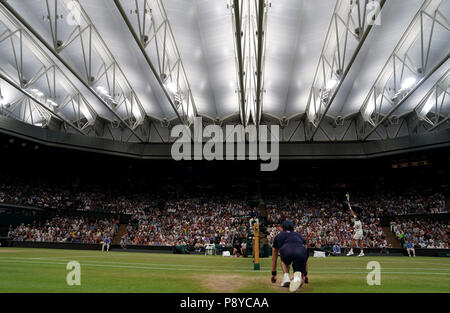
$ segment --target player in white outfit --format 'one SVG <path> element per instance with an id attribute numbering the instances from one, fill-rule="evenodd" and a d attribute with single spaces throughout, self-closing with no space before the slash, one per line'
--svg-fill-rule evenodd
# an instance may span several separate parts
<path id="1" fill-rule="evenodd" d="M 361 220 L 360 220 L 352 209 L 350 203 L 349 199 L 349 195 L 347 194 L 348 205 L 351 213 L 353 217 L 352 220 L 354 223 L 354 234 L 352 238 L 351 244 L 351 248 L 347 255 L 348 256 L 354 255 L 353 248 L 355 244 L 355 241 L 357 241 L 361 250 L 360 254 L 358 255 L 359 257 L 364 256 L 362 238 L 363 240 L 363 233 Z"/>

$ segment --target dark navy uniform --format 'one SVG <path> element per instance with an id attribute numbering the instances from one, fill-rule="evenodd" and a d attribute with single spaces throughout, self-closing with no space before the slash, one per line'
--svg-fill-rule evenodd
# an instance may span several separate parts
<path id="1" fill-rule="evenodd" d="M 279 249 L 280 253 L 280 257 L 283 262 L 288 266 L 292 263 L 293 268 L 294 272 L 300 271 L 304 276 L 306 274 L 306 266 L 307 260 L 309 256 L 308 251 L 306 247 L 306 242 L 302 235 L 296 232 L 287 231 L 283 231 L 276 236 L 273 243 L 273 248 Z"/>

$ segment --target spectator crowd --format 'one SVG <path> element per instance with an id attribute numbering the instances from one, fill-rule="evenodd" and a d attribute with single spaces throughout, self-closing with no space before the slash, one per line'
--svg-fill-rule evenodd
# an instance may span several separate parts
<path id="1" fill-rule="evenodd" d="M 450 231 L 450 226 L 449 221 L 445 222 L 421 218 L 416 218 L 411 220 L 403 220 L 397 219 L 390 222 L 391 231 L 395 234 L 403 247 L 405 247 L 407 242 L 413 243 L 415 248 L 431 248 L 450 249 L 450 243 L 449 235 Z"/>
<path id="2" fill-rule="evenodd" d="M 242 238 L 246 236 L 248 232 L 249 209 L 247 205 L 242 201 L 218 199 L 182 199 L 167 201 L 162 209 L 152 208 L 146 211 L 142 210 L 132 215 L 129 225 L 127 227 L 127 240 L 129 244 L 142 245 L 163 245 L 168 246 L 185 245 L 192 246 L 197 250 L 204 247 L 208 244 L 214 243 L 226 247 L 231 246 L 233 238 Z"/>
<path id="3" fill-rule="evenodd" d="M 82 212 L 101 212 L 127 214 L 130 218 L 120 242 L 130 245 L 173 246 L 184 245 L 200 250 L 211 243 L 225 247 L 231 247 L 236 239 L 245 240 L 251 231 L 249 222 L 253 209 L 248 203 L 253 191 L 247 188 L 245 183 L 213 189 L 206 183 L 177 183 L 173 181 L 152 184 L 150 189 L 145 183 L 138 184 L 130 180 L 106 187 L 77 183 L 56 185 L 47 181 L 31 182 L 9 179 L 0 182 L 0 203 L 67 210 Z M 350 186 L 332 186 L 327 189 L 311 183 L 300 185 L 268 181 L 261 190 L 266 206 L 262 221 L 266 225 L 270 244 L 278 230 L 276 226 L 286 219 L 294 221 L 298 231 L 304 235 L 310 247 L 320 248 L 336 246 L 349 247 L 354 228 L 348 210 L 342 202 L 343 191 Z M 392 218 L 391 229 L 402 241 L 412 240 L 417 247 L 437 248 L 449 246 L 448 231 L 450 225 L 412 218 L 408 220 L 396 218 L 414 214 L 434 214 L 447 213 L 444 193 L 433 190 L 408 188 L 387 190 L 383 188 L 372 191 L 365 188 L 351 193 L 352 205 L 362 219 L 365 247 L 390 248 L 389 244 L 381 226 L 381 218 L 386 217 Z M 98 243 L 107 235 L 112 237 L 118 231 L 118 221 L 114 219 L 94 219 L 86 217 L 69 217 L 62 214 L 43 223 L 11 227 L 7 235 L 10 240 L 24 241 Z"/>
<path id="4" fill-rule="evenodd" d="M 96 219 L 92 220 L 85 217 L 55 217 L 42 224 L 38 223 L 24 225 L 23 223 L 15 228 L 11 226 L 7 236 L 9 240 L 16 241 L 49 242 L 92 243 L 99 243 L 106 237 L 112 238 L 118 229 L 119 221 L 112 219 Z"/>

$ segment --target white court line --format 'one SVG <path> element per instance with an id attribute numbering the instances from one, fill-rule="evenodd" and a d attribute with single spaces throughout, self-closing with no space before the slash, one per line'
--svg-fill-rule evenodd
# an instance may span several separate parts
<path id="1" fill-rule="evenodd" d="M 233 269 L 221 270 L 207 269 L 181 268 L 148 267 L 140 266 L 118 265 L 95 264 L 89 263 L 83 263 L 80 265 L 85 266 L 99 267 L 120 268 L 140 269 L 153 270 L 191 271 L 214 272 L 239 272 L 258 273 L 253 270 L 239 270 Z M 396 274 L 419 275 L 439 275 L 450 276 L 450 273 L 418 272 L 387 272 L 383 271 L 382 275 L 389 274 Z M 0 262 L 9 263 L 25 263 L 38 264 L 61 265 L 66 265 L 66 263 L 46 262 L 27 261 L 11 260 L 12 261 L 4 260 L 0 260 Z M 319 274 L 367 274 L 367 271 L 356 272 L 354 271 L 341 271 L 337 272 L 329 271 L 310 271 L 310 273 Z M 271 272 L 268 270 L 263 270 L 258 272 Z"/>
<path id="2" fill-rule="evenodd" d="M 403 260 L 399 260 L 398 262 L 387 261 L 376 259 L 380 264 L 387 264 L 385 263 L 392 264 L 409 264 L 413 263 L 422 264 L 431 264 L 438 265 L 449 266 L 450 268 L 450 259 L 448 263 L 429 262 L 413 261 L 405 261 L 406 259 L 410 260 L 406 256 Z M 364 260 L 360 258 L 359 257 L 358 261 L 353 262 L 350 260 L 347 262 L 346 260 L 346 263 L 359 263 L 361 262 L 359 260 Z M 334 260 L 327 263 L 325 264 L 343 264 L 339 262 L 334 262 Z M 368 261 L 373 260 L 369 257 L 365 257 Z M 324 262 L 327 262 L 325 259 Z"/>
<path id="3" fill-rule="evenodd" d="M 86 255 L 82 256 L 69 256 L 53 257 L 40 257 L 26 258 L 29 259 L 57 259 L 74 258 L 85 258 L 96 257 L 100 257 L 97 255 Z"/>
<path id="4" fill-rule="evenodd" d="M 94 263 L 105 264 L 118 264 L 145 265 L 167 266 L 171 266 L 178 267 L 181 265 L 177 264 L 155 263 L 151 263 L 145 262 L 147 263 L 131 262 L 121 262 L 101 261 L 90 261 Z M 234 269 L 238 267 L 230 267 L 233 265 L 231 264 L 225 266 L 221 265 L 222 266 L 212 265 L 196 265 L 184 264 L 181 266 L 186 267 L 211 268 L 229 268 Z M 21 260 L 50 260 L 51 262 L 52 258 L 51 257 L 45 258 L 46 257 L 38 258 L 26 258 L 12 257 L 4 258 L 4 259 Z M 78 257 L 76 256 L 72 256 L 74 257 L 63 257 L 69 261 L 73 260 L 74 259 Z M 0 260 L 2 260 L 1 257 Z M 61 260 L 61 258 L 58 259 Z"/>
<path id="5" fill-rule="evenodd" d="M 94 263 L 107 264 L 116 264 L 123 265 L 121 264 L 130 265 L 142 265 L 146 266 L 149 265 L 179 267 L 179 264 L 154 263 L 126 262 L 97 261 L 90 261 Z M 87 257 L 99 257 L 99 255 L 89 256 L 73 256 L 51 257 L 30 258 L 12 257 L 7 257 L 4 259 L 25 260 L 51 260 L 56 258 L 61 259 L 73 260 L 74 258 Z M 182 267 L 211 268 L 230 268 L 231 264 L 225 266 L 221 265 L 197 265 L 183 264 Z M 406 269 L 417 270 L 437 270 L 450 271 L 450 268 L 438 268 L 434 267 L 426 268 L 421 268 L 409 267 Z M 347 270 L 349 267 L 334 267 L 334 269 L 342 269 Z M 381 262 L 383 263 L 404 264 L 400 262 Z M 244 269 L 244 267 L 233 267 L 230 269 Z M 386 269 L 397 269 L 399 268 L 383 267 L 381 268 Z M 428 264 L 428 262 L 414 262 L 417 263 L 424 263 Z M 439 263 L 432 263 L 435 264 L 441 264 Z"/>
<path id="6" fill-rule="evenodd" d="M 428 264 L 441 265 L 450 267 L 450 261 L 445 263 L 432 262 L 418 261 L 403 261 L 407 259 L 413 259 L 406 256 L 389 256 L 389 261 L 380 260 L 376 259 L 382 264 L 388 263 L 395 264 L 408 264 L 412 263 L 423 264 Z M 54 259 L 77 258 L 85 258 L 98 257 L 102 255 L 108 255 L 106 254 L 101 254 L 97 255 L 89 255 L 71 256 L 49 257 L 17 258 L 20 259 L 38 259 L 36 260 L 45 259 Z M 133 253 L 133 255 L 145 257 L 148 254 L 138 254 L 133 252 L 123 251 L 110 251 L 112 257 L 127 257 L 131 254 L 128 253 Z M 361 258 L 347 257 L 346 259 L 346 263 L 360 263 Z M 333 259 L 327 259 L 323 261 L 328 263 L 326 264 L 343 264 Z M 201 257 L 204 255 L 189 255 L 189 257 Z M 89 250 L 85 251 L 94 253 L 97 252 L 102 252 L 95 250 Z M 164 265 L 169 266 L 169 264 L 154 264 L 157 265 Z M 370 256 L 366 256 L 365 259 L 370 259 Z M 6 258 L 15 258 L 13 257 L 3 257 Z M 28 251 L 26 250 L 17 250 L 20 251 Z M 190 265 L 194 267 L 197 265 Z M 185 255 L 179 255 L 181 257 Z M 428 258 L 434 258 L 433 256 Z M 398 261 L 392 261 L 396 259 Z M 138 263 L 132 263 L 135 264 L 140 264 Z"/>
<path id="7" fill-rule="evenodd" d="M 178 264 L 153 263 L 127 262 L 122 262 L 100 261 L 89 261 L 93 264 L 101 264 L 124 265 L 132 265 L 157 266 L 161 266 L 180 267 L 180 265 Z M 197 265 L 183 264 L 181 267 L 203 268 L 207 268 L 209 269 L 213 268 L 234 269 L 245 269 L 249 267 L 235 267 L 230 264 L 225 266 L 221 265 L 222 266 L 212 265 Z M 431 271 L 435 270 L 440 271 L 450 271 L 450 268 L 438 268 L 434 267 L 426 268 L 407 267 L 408 270 L 427 270 Z M 52 260 L 52 257 L 44 258 L 26 258 L 12 257 L 8 257 L 8 259 L 19 260 L 32 260 L 36 259 L 43 260 Z M 396 270 L 400 268 L 395 267 L 383 267 L 382 265 L 382 270 L 388 269 L 389 270 Z M 340 269 L 344 270 L 348 270 L 348 267 L 333 267 L 333 269 L 340 270 Z M 72 257 L 62 257 L 58 259 L 65 258 L 70 261 L 77 257 L 76 255 Z M 260 268 L 266 268 L 264 265 Z"/>
<path id="8" fill-rule="evenodd" d="M 410 263 L 425 264 L 434 264 L 439 265 L 450 266 L 450 262 L 449 264 L 443 263 L 427 262 L 413 261 Z"/>
<path id="9" fill-rule="evenodd" d="M 447 263 L 428 262 L 413 261 L 405 262 L 395 262 L 383 261 L 379 261 L 380 264 L 385 264 L 383 263 L 392 264 L 426 264 L 441 265 L 446 267 L 450 267 L 450 263 L 447 264 Z"/>
<path id="10" fill-rule="evenodd" d="M 199 271 L 206 272 L 204 271 L 215 272 L 255 272 L 254 270 L 237 270 L 232 268 L 228 269 L 221 270 L 207 269 L 185 268 L 174 268 L 158 267 L 140 266 L 118 265 L 99 264 L 87 263 L 79 263 L 83 266 L 105 267 L 116 268 L 144 269 L 153 270 L 165 270 L 188 271 Z M 39 264 L 60 265 L 66 265 L 66 263 L 56 262 L 42 262 L 30 261 L 22 260 L 24 261 L 17 260 L 13 260 L 9 261 L 0 259 L 0 262 L 9 263 L 18 263 L 16 262 L 23 263 Z M 266 271 L 259 271 L 262 272 L 269 272 L 268 270 Z"/>
<path id="11" fill-rule="evenodd" d="M 380 264 L 408 264 L 412 263 L 423 264 L 430 264 L 448 266 L 450 267 L 450 261 L 445 263 L 433 262 L 418 261 L 414 261 L 409 258 L 405 256 L 403 257 L 395 256 L 393 257 L 389 257 L 389 261 L 379 260 Z M 106 253 L 101 254 L 101 251 L 88 251 L 94 253 L 98 252 L 99 254 L 94 255 L 90 254 L 85 255 L 67 256 L 43 257 L 31 257 L 27 258 L 11 257 L 1 256 L 0 258 L 31 259 L 31 260 L 36 259 L 38 260 L 43 259 L 59 259 L 82 258 L 92 258 L 104 256 L 109 255 Z M 111 257 L 127 257 L 134 252 L 121 251 L 111 251 Z M 346 263 L 359 263 L 363 259 L 359 258 L 358 259 L 351 257 L 346 259 Z M 340 262 L 335 262 L 338 260 L 332 259 L 322 260 L 328 264 L 343 264 Z M 189 257 L 201 257 L 204 255 L 189 255 Z M 136 256 L 141 256 L 145 257 L 148 256 L 147 254 L 143 255 L 136 254 Z M 156 264 L 159 265 L 170 265 L 168 264 Z M 369 257 L 365 257 L 365 259 L 372 259 Z M 17 250 L 20 251 L 27 251 L 25 250 Z M 184 257 L 181 254 L 180 257 Z M 396 259 L 398 261 L 392 261 Z M 412 260 L 410 261 L 405 261 L 406 260 Z M 135 264 L 140 264 L 138 263 L 132 263 Z M 196 266 L 195 264 L 191 266 Z M 237 259 L 240 260 L 244 259 Z"/>
<path id="12" fill-rule="evenodd" d="M 100 256 L 96 256 L 92 255 L 93 256 L 70 256 L 52 257 L 26 257 L 28 258 L 10 257 L 0 258 L 1 259 L 18 259 L 31 260 L 48 259 L 59 259 L 74 258 L 91 257 L 98 257 Z"/>

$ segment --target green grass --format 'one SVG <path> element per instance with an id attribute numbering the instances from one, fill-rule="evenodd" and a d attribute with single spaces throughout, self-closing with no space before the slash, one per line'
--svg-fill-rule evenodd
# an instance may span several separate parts
<path id="1" fill-rule="evenodd" d="M 226 258 L 218 256 L 183 255 L 125 252 L 111 252 L 103 254 L 99 251 L 15 248 L 0 248 L 0 292 L 179 292 L 249 292 L 253 293 L 278 292 L 288 292 L 286 288 L 278 287 L 281 277 L 279 273 L 277 285 L 270 284 L 270 258 L 261 259 L 261 271 L 253 271 L 252 258 Z M 310 258 L 309 272 L 310 284 L 303 287 L 298 292 L 426 292 L 450 292 L 450 258 L 413 257 L 373 257 L 367 256 L 362 258 L 352 257 L 331 257 L 324 259 Z M 66 268 L 67 262 L 77 260 L 81 265 L 81 286 L 67 286 L 65 277 L 69 272 Z M 366 277 L 369 272 L 366 268 L 368 261 L 378 261 L 381 265 L 381 286 L 369 286 L 366 281 Z"/>

